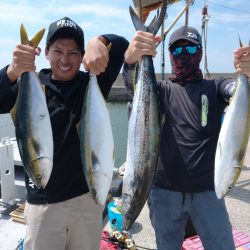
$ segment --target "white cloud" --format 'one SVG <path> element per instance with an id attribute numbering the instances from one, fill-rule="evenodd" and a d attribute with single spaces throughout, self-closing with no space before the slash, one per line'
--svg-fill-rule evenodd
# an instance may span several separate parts
<path id="1" fill-rule="evenodd" d="M 67 7 L 67 11 L 70 15 L 79 14 L 83 14 L 81 15 L 88 14 L 94 15 L 98 17 L 113 18 L 123 19 L 127 20 L 127 14 L 128 14 L 126 10 L 120 8 L 114 7 L 111 8 L 111 6 L 107 4 L 88 4 L 80 5 L 80 6 L 76 4 L 74 5 L 71 4 L 71 5 Z M 63 13 L 65 13 L 65 6 L 59 7 L 57 6 L 55 10 L 56 10 L 58 14 Z"/>

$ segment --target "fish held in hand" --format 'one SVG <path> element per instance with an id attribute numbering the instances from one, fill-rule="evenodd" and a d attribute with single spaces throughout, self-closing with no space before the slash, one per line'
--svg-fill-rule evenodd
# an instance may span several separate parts
<path id="1" fill-rule="evenodd" d="M 158 156 L 160 133 L 160 119 L 157 95 L 157 86 L 152 56 L 144 56 L 140 62 L 137 82 L 133 100 L 133 105 L 129 119 L 127 151 L 122 191 L 123 229 L 128 230 L 132 225 L 140 213 L 146 201 L 150 191 L 157 164 Z M 130 6 L 130 14 L 136 30 L 142 30 L 156 34 L 158 31 L 165 17 L 167 5 L 167 1 L 164 1 L 159 16 L 153 20 L 149 26 L 146 28 Z"/>
<path id="2" fill-rule="evenodd" d="M 229 105 L 224 118 L 219 137 L 217 145 L 215 160 L 215 169 L 214 178 L 215 190 L 216 194 L 219 199 L 224 197 L 232 188 L 235 184 L 241 172 L 243 164 L 247 146 L 249 137 L 250 125 L 250 97 L 249 93 L 250 89 L 247 76 L 245 75 L 239 75 L 237 82 L 237 87 L 235 93 L 232 98 Z"/>
<path id="3" fill-rule="evenodd" d="M 90 192 L 94 201 L 98 204 L 105 206 L 109 191 L 111 186 L 113 173 L 114 161 L 114 143 L 109 113 L 106 102 L 98 85 L 96 76 L 90 73 L 90 78 L 86 92 L 82 110 L 82 115 L 79 128 L 79 132 L 81 149 L 81 154 L 83 170 L 88 186 Z"/>
<path id="4" fill-rule="evenodd" d="M 25 171 L 33 183 L 39 188 L 45 188 L 50 178 L 53 165 L 53 138 L 51 124 L 43 87 L 36 73 L 32 71 L 32 72 L 24 72 L 18 80 L 19 87 L 17 99 L 14 107 L 11 111 L 12 119 L 14 123 L 18 147 Z M 21 43 L 29 46 L 37 47 L 44 34 L 44 28 L 40 31 L 29 41 L 26 31 L 22 23 L 20 30 L 21 36 Z"/>

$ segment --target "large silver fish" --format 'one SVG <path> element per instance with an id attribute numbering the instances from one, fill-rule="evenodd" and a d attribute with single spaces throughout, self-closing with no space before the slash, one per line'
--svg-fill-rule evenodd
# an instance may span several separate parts
<path id="1" fill-rule="evenodd" d="M 90 74 L 90 78 L 86 92 L 82 110 L 82 115 L 80 125 L 80 133 L 79 131 L 81 146 L 81 154 L 83 169 L 89 190 L 95 202 L 103 206 L 105 206 L 112 180 L 114 163 L 114 143 L 109 113 L 106 102 L 101 92 L 95 75 Z"/>
<path id="2" fill-rule="evenodd" d="M 11 111 L 11 115 L 15 126 L 16 136 L 19 150 L 25 171 L 33 183 L 39 188 L 45 188 L 49 180 L 52 171 L 53 161 L 53 139 L 49 113 L 48 110 L 45 95 L 40 80 L 35 72 L 24 72 L 18 81 L 19 87 L 17 99 L 14 107 Z M 20 34 L 21 32 L 21 43 L 29 46 L 37 47 L 45 31 L 44 29 L 38 32 L 33 39 L 29 41 L 26 31 L 23 25 L 21 25 Z"/>
<path id="3" fill-rule="evenodd" d="M 133 105 L 129 120 L 128 131 L 127 156 L 126 157 L 125 170 L 122 189 L 123 217 L 123 229 L 128 230 L 134 222 L 140 213 L 146 201 L 151 188 L 154 175 L 157 163 L 159 145 L 160 131 L 159 107 L 158 106 L 156 81 L 152 56 L 144 56 L 140 63 L 139 74 L 133 100 Z M 161 11 L 157 19 L 155 18 L 147 28 L 141 22 L 131 7 L 130 8 L 130 12 L 132 20 L 136 29 L 150 32 L 156 34 L 162 23 L 166 13 L 167 1 L 164 1 Z"/>
<path id="4" fill-rule="evenodd" d="M 240 174 L 243 164 L 247 146 L 249 137 L 250 125 L 250 99 L 249 86 L 248 79 L 246 75 L 239 75 L 237 82 L 237 87 L 235 93 L 232 98 L 229 105 L 224 118 L 219 137 L 216 151 L 215 162 L 215 169 L 214 178 L 215 190 L 216 194 L 219 199 L 224 197 L 232 188 L 235 184 Z"/>

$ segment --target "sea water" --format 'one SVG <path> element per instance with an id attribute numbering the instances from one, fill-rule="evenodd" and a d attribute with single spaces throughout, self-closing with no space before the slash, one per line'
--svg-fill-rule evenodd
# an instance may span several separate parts
<path id="1" fill-rule="evenodd" d="M 127 107 L 127 103 L 125 102 L 117 103 L 119 102 L 111 102 L 107 104 L 110 112 L 111 124 L 113 133 L 115 149 L 115 167 L 118 168 L 124 163 L 126 155 L 127 140 L 128 122 Z M 15 130 L 10 114 L 0 114 L 0 140 L 5 137 L 15 137 Z"/>

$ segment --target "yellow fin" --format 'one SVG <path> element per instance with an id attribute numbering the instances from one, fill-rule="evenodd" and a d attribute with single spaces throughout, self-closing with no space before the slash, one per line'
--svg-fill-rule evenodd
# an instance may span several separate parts
<path id="1" fill-rule="evenodd" d="M 44 93 L 45 93 L 45 85 L 41 83 L 40 84 L 40 85 Z"/>
<path id="2" fill-rule="evenodd" d="M 242 166 L 236 166 L 235 175 L 233 179 L 233 184 L 234 186 L 237 181 L 241 173 Z"/>
<path id="3" fill-rule="evenodd" d="M 21 24 L 20 31 L 21 40 L 21 44 L 28 45 L 29 43 L 28 36 L 25 28 L 23 24 Z"/>
<path id="4" fill-rule="evenodd" d="M 15 125 L 16 117 L 16 105 L 13 105 L 15 106 L 11 109 L 10 114 L 13 122 Z"/>
<path id="5" fill-rule="evenodd" d="M 45 32 L 45 29 L 44 28 L 42 29 L 38 32 L 36 34 L 30 41 L 29 43 L 31 47 L 32 46 L 34 48 L 36 48 L 42 39 Z"/>
<path id="6" fill-rule="evenodd" d="M 11 110 L 10 113 L 12 120 L 14 124 L 15 125 L 16 125 L 16 121 L 17 105 L 19 97 L 20 85 L 21 78 L 19 77 L 17 81 L 18 86 L 19 84 L 18 89 L 18 93 L 17 98 L 15 104 Z"/>
<path id="7" fill-rule="evenodd" d="M 107 46 L 108 51 L 110 51 L 111 47 L 112 47 L 112 43 L 110 42 Z"/>

